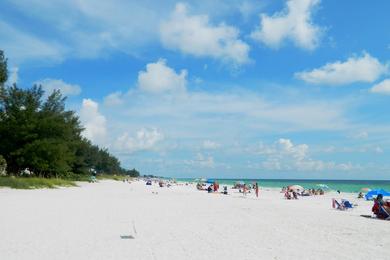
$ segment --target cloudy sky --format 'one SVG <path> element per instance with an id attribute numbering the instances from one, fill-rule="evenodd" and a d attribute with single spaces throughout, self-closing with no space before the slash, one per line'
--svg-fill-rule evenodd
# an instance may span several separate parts
<path id="1" fill-rule="evenodd" d="M 199 176 L 252 178 L 390 179 L 390 1 L 250 0 L 145 1 L 39 0 L 2 0 L 0 4 L 0 49 L 4 50 L 9 60 L 10 82 L 25 88 L 38 83 L 48 92 L 59 89 L 68 97 L 67 108 L 77 111 L 85 128 L 84 135 L 96 144 L 107 148 L 120 159 L 124 167 L 139 169 L 142 173 L 176 177 L 192 177 Z"/>

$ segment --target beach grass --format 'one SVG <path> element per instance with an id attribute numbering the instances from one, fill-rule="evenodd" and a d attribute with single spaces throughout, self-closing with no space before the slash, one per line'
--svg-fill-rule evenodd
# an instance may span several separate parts
<path id="1" fill-rule="evenodd" d="M 8 187 L 16 189 L 32 189 L 47 188 L 68 187 L 72 187 L 77 186 L 75 182 L 72 180 L 68 180 L 52 178 L 48 178 L 26 177 L 10 177 L 6 176 L 8 177 L 0 177 L 0 187 Z"/>
<path id="2" fill-rule="evenodd" d="M 104 180 L 108 179 L 109 180 L 122 181 L 126 178 L 131 178 L 125 175 L 111 175 L 105 174 L 101 174 L 97 176 L 97 179 L 100 180 Z"/>

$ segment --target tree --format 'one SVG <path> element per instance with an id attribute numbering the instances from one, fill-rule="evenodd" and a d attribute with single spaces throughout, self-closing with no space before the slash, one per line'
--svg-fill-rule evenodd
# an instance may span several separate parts
<path id="1" fill-rule="evenodd" d="M 6 175 L 7 164 L 6 161 L 2 155 L 0 155 L 0 176 Z"/>
<path id="2" fill-rule="evenodd" d="M 4 53 L 1 49 L 0 52 L 0 87 L 3 87 L 5 82 L 7 81 L 8 77 L 7 64 L 7 60 L 4 55 Z"/>
<path id="3" fill-rule="evenodd" d="M 63 97 L 59 90 L 55 90 L 44 100 L 44 92 L 40 86 L 35 85 L 28 89 L 22 89 L 15 84 L 11 86 L 3 86 L 7 78 L 7 62 L 2 51 L 0 51 L 0 149 L 0 153 L 5 159 L 8 164 L 8 172 L 18 175 L 23 170 L 27 168 L 37 176 L 44 177 L 64 177 L 76 174 L 83 175 L 90 174 L 91 169 L 95 169 L 98 173 L 113 174 L 123 174 L 127 171 L 121 167 L 119 160 L 110 154 L 107 149 L 102 149 L 94 145 L 88 140 L 82 137 L 83 128 L 78 117 L 75 112 L 66 110 L 65 105 L 66 97 Z"/>

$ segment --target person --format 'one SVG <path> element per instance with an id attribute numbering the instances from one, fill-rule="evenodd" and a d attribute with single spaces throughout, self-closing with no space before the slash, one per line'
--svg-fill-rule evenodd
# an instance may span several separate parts
<path id="1" fill-rule="evenodd" d="M 388 217 L 388 213 L 386 216 L 385 212 L 381 211 L 381 207 L 384 207 L 385 210 L 388 211 L 389 207 L 388 208 L 386 204 L 385 206 L 385 203 L 383 199 L 383 194 L 378 194 L 376 199 L 374 199 L 374 204 L 372 208 L 372 211 L 378 218 L 383 219 L 387 218 Z"/>
<path id="2" fill-rule="evenodd" d="M 256 197 L 260 196 L 259 195 L 259 187 L 257 181 L 255 184 L 255 189 Z"/>
<path id="3" fill-rule="evenodd" d="M 228 193 L 227 186 L 224 186 L 223 190 L 223 194 L 227 195 Z"/>
<path id="4" fill-rule="evenodd" d="M 213 185 L 214 191 L 214 192 L 218 192 L 219 186 L 220 185 L 216 182 L 215 181 Z"/>
<path id="5" fill-rule="evenodd" d="M 243 187 L 243 195 L 246 196 L 247 190 L 246 184 L 244 184 Z"/>
<path id="6" fill-rule="evenodd" d="M 294 191 L 292 192 L 293 196 L 294 199 L 298 199 L 297 193 L 298 192 Z"/>
<path id="7" fill-rule="evenodd" d="M 212 186 L 214 185 L 210 185 L 207 189 L 208 193 L 212 193 L 213 191 L 213 187 Z"/>
<path id="8" fill-rule="evenodd" d="M 363 193 L 361 192 L 359 192 L 358 197 L 360 199 L 364 197 Z"/>
<path id="9" fill-rule="evenodd" d="M 286 199 L 290 200 L 291 199 L 291 195 L 289 191 L 287 190 L 286 189 L 285 195 L 284 195 Z"/>

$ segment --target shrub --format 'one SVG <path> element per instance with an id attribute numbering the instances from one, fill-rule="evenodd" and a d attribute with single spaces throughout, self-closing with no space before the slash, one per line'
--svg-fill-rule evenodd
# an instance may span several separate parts
<path id="1" fill-rule="evenodd" d="M 6 171 L 7 165 L 6 161 L 2 155 L 0 155 L 0 176 L 4 176 L 6 175 Z"/>

